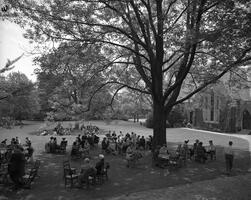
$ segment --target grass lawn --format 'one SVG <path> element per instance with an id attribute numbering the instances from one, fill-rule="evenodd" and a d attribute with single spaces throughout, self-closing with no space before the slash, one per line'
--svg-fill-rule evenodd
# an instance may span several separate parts
<path id="1" fill-rule="evenodd" d="M 186 139 L 190 139 L 191 143 L 197 138 L 205 143 L 212 138 L 217 146 L 217 161 L 210 161 L 205 164 L 200 164 L 193 161 L 188 162 L 188 166 L 175 170 L 170 170 L 168 174 L 167 169 L 161 169 L 152 165 L 151 156 L 150 152 L 144 152 L 144 156 L 135 168 L 126 168 L 126 163 L 123 157 L 109 155 L 105 155 L 106 161 L 110 162 L 111 167 L 109 171 L 109 180 L 102 185 L 93 187 L 88 190 L 82 189 L 65 189 L 64 186 L 62 164 L 63 160 L 67 159 L 71 147 L 68 146 L 68 155 L 62 155 L 48 154 L 44 153 L 44 144 L 48 141 L 50 136 L 40 136 L 34 135 L 34 131 L 37 131 L 42 123 L 30 123 L 30 125 L 26 125 L 22 128 L 15 128 L 8 130 L 4 129 L 0 129 L 0 140 L 17 136 L 23 141 L 25 137 L 29 136 L 35 149 L 36 157 L 42 161 L 41 167 L 39 171 L 39 177 L 32 186 L 32 190 L 21 190 L 14 192 L 0 186 L 0 200 L 2 191 L 3 195 L 2 198 L 7 197 L 10 199 L 71 199 L 103 199 L 124 194 L 128 194 L 133 192 L 159 188 L 172 187 L 179 185 L 189 184 L 195 182 L 203 180 L 211 180 L 224 175 L 224 169 L 223 148 L 230 139 L 234 141 L 236 155 L 234 163 L 234 170 L 233 175 L 245 174 L 250 165 L 250 155 L 248 151 L 248 142 L 242 139 L 236 138 L 229 136 L 216 135 L 183 129 L 167 129 L 167 135 L 168 145 L 170 149 L 174 149 L 178 143 L 182 142 Z M 125 132 L 134 132 L 141 135 L 147 135 L 152 134 L 152 130 L 141 126 L 132 122 L 120 122 L 107 123 L 101 122 L 92 122 L 92 124 L 98 126 L 105 131 L 112 130 Z M 79 168 L 81 160 L 71 161 L 73 167 Z M 91 153 L 95 159 L 100 152 L 100 149 L 94 149 Z M 78 133 L 67 137 L 70 145 Z"/>

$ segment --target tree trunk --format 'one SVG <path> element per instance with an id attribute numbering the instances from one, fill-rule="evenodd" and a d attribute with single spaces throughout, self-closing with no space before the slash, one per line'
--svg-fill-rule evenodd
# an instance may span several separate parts
<path id="1" fill-rule="evenodd" d="M 159 145 L 164 145 L 162 144 L 166 143 L 166 115 L 164 107 L 165 106 L 158 102 L 154 102 L 153 105 L 153 149 Z"/>

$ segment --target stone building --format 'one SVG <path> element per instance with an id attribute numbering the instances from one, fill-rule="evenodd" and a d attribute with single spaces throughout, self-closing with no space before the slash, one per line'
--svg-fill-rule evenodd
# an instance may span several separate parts
<path id="1" fill-rule="evenodd" d="M 208 130 L 228 132 L 237 132 L 243 130 L 251 130 L 251 87 L 250 83 L 244 87 L 236 89 L 227 87 L 227 82 L 229 77 L 225 76 L 224 79 L 204 90 L 199 93 L 191 99 L 184 103 L 186 115 L 188 120 L 193 126 L 204 129 Z"/>

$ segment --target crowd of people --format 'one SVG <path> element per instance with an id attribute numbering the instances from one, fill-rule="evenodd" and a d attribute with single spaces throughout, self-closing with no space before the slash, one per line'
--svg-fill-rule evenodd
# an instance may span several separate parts
<path id="1" fill-rule="evenodd" d="M 130 165 L 131 161 L 135 161 L 142 157 L 141 151 L 146 150 L 146 149 L 151 150 L 152 146 L 152 135 L 146 138 L 137 134 L 133 132 L 131 134 L 127 133 L 124 135 L 121 130 L 118 134 L 114 131 L 113 132 L 109 131 L 103 138 L 101 142 L 101 146 L 102 154 L 108 154 L 125 156 L 125 157 L 128 162 L 128 166 Z M 86 158 L 90 158 L 90 150 L 98 146 L 100 138 L 95 132 L 85 131 L 82 135 L 78 135 L 72 145 L 71 152 L 71 158 L 80 158 L 84 159 Z"/>
<path id="2" fill-rule="evenodd" d="M 144 150 L 146 149 L 151 150 L 152 146 L 152 136 L 150 136 L 147 138 L 146 138 L 143 136 L 138 135 L 134 132 L 123 134 L 121 130 L 118 135 L 114 130 L 111 134 L 111 131 L 110 130 L 103 139 L 101 144 L 103 152 L 110 153 L 122 155 L 126 153 L 127 148 L 130 146 L 134 149 L 137 150 Z"/>
<path id="3" fill-rule="evenodd" d="M 201 163 L 205 163 L 207 159 L 215 160 L 216 158 L 216 148 L 212 140 L 209 141 L 209 145 L 205 147 L 202 142 L 197 139 L 196 139 L 193 145 L 189 145 L 189 140 L 185 140 L 183 144 L 179 144 L 174 154 L 172 154 L 168 151 L 167 144 L 165 143 L 161 146 L 157 146 L 153 153 L 153 159 L 158 162 L 156 164 L 163 167 L 169 164 L 169 161 L 173 159 L 177 161 L 179 165 L 186 165 L 188 159 L 189 160 L 194 160 Z"/>
<path id="4" fill-rule="evenodd" d="M 28 162 L 32 162 L 33 160 L 33 155 L 34 149 L 32 146 L 32 142 L 27 136 L 23 145 L 19 139 L 20 138 L 16 137 L 11 139 L 10 143 L 8 143 L 8 139 L 5 139 L 1 142 L 0 147 L 1 151 L 0 156 L 0 167 L 3 168 L 6 164 L 7 166 L 7 171 L 10 178 L 13 182 L 14 184 L 14 188 L 19 188 L 23 186 L 23 177 L 25 173 L 25 167 Z"/>
<path id="5" fill-rule="evenodd" d="M 71 154 L 71 156 L 75 157 L 79 157 L 84 158 L 89 156 L 90 150 L 90 149 L 95 147 L 99 142 L 99 137 L 95 132 L 85 131 L 82 136 L 80 135 L 78 135 L 72 145 Z"/>
<path id="6" fill-rule="evenodd" d="M 57 139 L 57 137 L 50 137 L 50 138 L 49 142 L 45 144 L 45 149 L 46 153 L 55 153 L 63 151 L 61 152 L 66 153 L 66 147 L 68 143 L 68 142 L 65 137 L 63 137 L 60 143 L 61 144 L 58 144 Z"/>

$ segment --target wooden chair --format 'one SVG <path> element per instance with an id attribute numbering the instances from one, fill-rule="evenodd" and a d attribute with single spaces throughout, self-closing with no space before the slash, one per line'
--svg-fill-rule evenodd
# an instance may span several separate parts
<path id="1" fill-rule="evenodd" d="M 58 153 L 66 154 L 66 148 L 67 144 L 65 143 L 64 143 L 60 145 L 56 151 Z"/>
<path id="2" fill-rule="evenodd" d="M 38 169 L 34 168 L 32 168 L 29 172 L 29 173 L 24 175 L 23 178 L 23 188 L 30 189 L 31 187 L 31 185 L 36 177 L 38 172 L 37 173 Z"/>
<path id="3" fill-rule="evenodd" d="M 40 176 L 38 174 L 39 167 L 40 169 L 41 162 L 40 160 L 36 160 L 32 168 L 27 170 L 29 172 L 23 176 L 24 189 L 25 188 L 29 189 L 31 188 L 31 184 L 33 183 L 35 178 Z"/>
<path id="4" fill-rule="evenodd" d="M 128 158 L 127 160 L 128 164 L 127 162 L 127 167 L 135 167 L 137 162 L 144 156 L 139 152 L 134 152 L 129 160 Z"/>
<path id="5" fill-rule="evenodd" d="M 90 185 L 95 185 L 96 183 L 96 179 L 97 179 L 95 170 L 93 168 L 89 168 L 91 169 L 88 169 L 84 171 L 81 172 L 80 177 L 81 175 L 80 185 L 81 189 L 83 186 L 86 186 L 87 189 L 89 189 Z"/>
<path id="6" fill-rule="evenodd" d="M 0 167 L 0 184 L 7 184 L 9 182 L 8 177 L 8 163 L 2 163 Z"/>
<path id="7" fill-rule="evenodd" d="M 76 173 L 72 173 L 72 171 L 68 170 L 70 169 L 64 168 L 64 175 L 65 189 L 68 185 L 69 183 L 70 185 L 70 187 L 71 189 L 74 185 L 74 183 L 77 183 L 78 179 L 78 175 Z"/>
<path id="8" fill-rule="evenodd" d="M 208 161 L 210 157 L 210 160 L 216 160 L 216 148 L 212 150 L 209 149 L 209 146 L 207 146 L 205 147 L 206 151 L 206 154 Z"/>
<path id="9" fill-rule="evenodd" d="M 70 187 L 72 188 L 74 184 L 75 183 L 73 182 L 78 180 L 78 175 L 76 174 L 76 170 L 75 168 L 71 168 L 70 163 L 70 161 L 68 160 L 64 161 L 63 162 L 63 176 L 65 183 L 65 188 L 67 187 L 68 183 L 70 183 Z"/>
<path id="10" fill-rule="evenodd" d="M 64 162 L 63 160 L 63 167 L 64 177 L 65 175 L 65 171 L 67 171 L 68 169 L 69 173 L 76 174 L 76 168 L 72 168 L 70 165 L 70 161 L 69 160 L 65 160 Z"/>
<path id="11" fill-rule="evenodd" d="M 170 155 L 169 162 L 168 164 L 171 169 L 176 169 L 182 167 L 183 163 L 182 165 L 183 161 L 180 157 L 181 156 L 176 156 L 172 155 L 171 157 Z"/>

